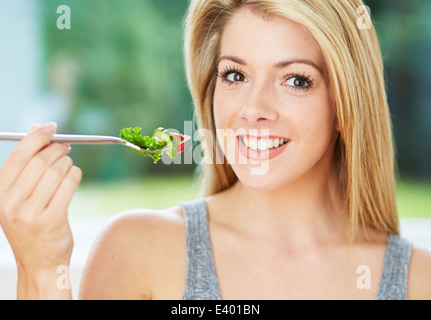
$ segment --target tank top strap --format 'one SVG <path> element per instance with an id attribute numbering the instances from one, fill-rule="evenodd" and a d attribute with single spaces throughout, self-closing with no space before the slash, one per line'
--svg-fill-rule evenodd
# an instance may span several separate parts
<path id="1" fill-rule="evenodd" d="M 187 248 L 187 269 L 185 289 L 183 296 L 183 300 L 221 300 L 221 296 L 213 258 L 213 253 L 210 239 L 206 204 L 204 198 L 198 198 L 198 199 L 186 202 L 179 203 L 183 211 L 185 221 Z"/>
<path id="2" fill-rule="evenodd" d="M 409 241 L 397 235 L 389 234 L 387 242 L 387 247 L 385 256 L 384 265 L 377 297 L 377 300 L 407 300 L 407 285 L 408 271 L 412 247 L 412 243 Z"/>

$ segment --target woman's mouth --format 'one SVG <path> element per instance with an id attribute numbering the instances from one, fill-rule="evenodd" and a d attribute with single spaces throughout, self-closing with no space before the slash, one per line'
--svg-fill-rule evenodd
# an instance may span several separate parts
<path id="1" fill-rule="evenodd" d="M 269 160 L 277 156 L 285 150 L 290 141 L 288 138 L 276 137 L 271 137 L 259 138 L 248 136 L 238 136 L 237 139 L 239 147 L 241 154 L 249 159 L 256 160 Z"/>

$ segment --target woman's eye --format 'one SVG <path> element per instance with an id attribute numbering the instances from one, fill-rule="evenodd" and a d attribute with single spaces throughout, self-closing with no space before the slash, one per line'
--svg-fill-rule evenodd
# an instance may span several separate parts
<path id="1" fill-rule="evenodd" d="M 231 72 L 233 73 L 229 73 L 226 77 L 226 81 L 227 80 L 231 82 L 247 82 L 247 80 L 243 74 L 235 72 Z"/>
<path id="2" fill-rule="evenodd" d="M 292 87 L 301 88 L 308 88 L 310 85 L 310 83 L 305 79 L 298 77 L 290 77 L 286 82 L 286 84 Z"/>
<path id="3" fill-rule="evenodd" d="M 249 81 L 248 80 L 240 69 L 228 67 L 224 71 L 220 72 L 218 72 L 218 77 L 226 84 L 230 86 L 233 85 L 241 85 L 242 83 L 246 83 Z"/>

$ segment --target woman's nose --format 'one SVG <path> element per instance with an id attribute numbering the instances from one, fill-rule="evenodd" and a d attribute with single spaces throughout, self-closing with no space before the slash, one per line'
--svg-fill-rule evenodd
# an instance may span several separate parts
<path id="1" fill-rule="evenodd" d="M 254 123 L 266 120 L 273 121 L 277 120 L 278 114 L 274 105 L 274 99 L 268 87 L 261 86 L 258 88 L 250 88 L 251 91 L 245 103 L 240 111 L 241 118 L 245 119 L 250 123 Z"/>

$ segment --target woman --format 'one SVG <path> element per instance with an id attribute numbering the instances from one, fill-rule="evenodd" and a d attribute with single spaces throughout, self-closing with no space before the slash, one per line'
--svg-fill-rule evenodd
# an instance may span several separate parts
<path id="1" fill-rule="evenodd" d="M 166 210 L 134 210 L 117 216 L 96 241 L 82 278 L 80 297 L 86 299 L 424 299 L 431 298 L 431 255 L 400 238 L 396 210 L 392 136 L 383 78 L 383 67 L 375 30 L 358 28 L 358 8 L 363 4 L 358 0 L 297 1 L 193 0 L 187 16 L 185 46 L 188 81 L 195 104 L 199 128 L 208 134 L 203 141 L 207 161 L 201 165 L 202 195 L 197 199 Z M 1 223 L 14 251 L 18 268 L 18 297 L 23 298 L 71 298 L 70 291 L 58 289 L 58 265 L 68 265 L 72 248 L 72 239 L 66 213 L 70 199 L 80 180 L 80 172 L 65 155 L 69 148 L 58 144 L 48 144 L 55 128 L 46 125 L 33 129 L 12 154 L 0 173 Z"/>

